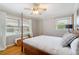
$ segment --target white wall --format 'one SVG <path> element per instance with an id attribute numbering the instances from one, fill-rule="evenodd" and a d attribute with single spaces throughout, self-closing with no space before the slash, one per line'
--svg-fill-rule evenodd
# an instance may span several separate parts
<path id="1" fill-rule="evenodd" d="M 32 19 L 32 28 L 33 36 L 38 36 L 39 34 L 39 20 L 35 19 Z"/>
<path id="2" fill-rule="evenodd" d="M 40 26 L 39 25 L 40 31 L 39 29 L 40 34 L 38 35 L 44 35 L 57 36 L 62 36 L 65 32 L 66 34 L 66 31 L 58 30 L 56 30 L 56 23 L 55 19 L 47 18 L 48 19 L 44 19 L 40 20 L 40 24 L 39 22 Z"/>

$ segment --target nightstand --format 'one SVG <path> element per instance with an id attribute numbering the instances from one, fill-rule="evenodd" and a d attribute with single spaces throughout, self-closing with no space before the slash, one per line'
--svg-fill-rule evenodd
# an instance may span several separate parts
<path id="1" fill-rule="evenodd" d="M 16 44 L 17 46 L 21 46 L 21 38 L 17 38 L 16 40 Z M 26 39 L 28 39 L 24 37 L 23 40 Z"/>
<path id="2" fill-rule="evenodd" d="M 21 39 L 18 39 L 16 44 L 17 46 L 21 46 Z"/>

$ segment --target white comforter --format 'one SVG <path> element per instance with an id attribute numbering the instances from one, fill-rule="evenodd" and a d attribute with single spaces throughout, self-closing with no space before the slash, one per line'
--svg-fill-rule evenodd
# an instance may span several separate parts
<path id="1" fill-rule="evenodd" d="M 67 47 L 62 47 L 62 43 L 61 45 L 62 41 L 62 38 L 60 37 L 51 36 L 47 36 L 41 35 L 43 36 L 32 37 L 34 38 L 25 39 L 23 42 L 37 48 L 44 51 L 49 53 L 52 54 L 56 54 L 59 55 L 57 54 L 62 55 L 64 54 L 65 56 L 67 53 L 67 55 L 71 54 L 71 49 Z"/>

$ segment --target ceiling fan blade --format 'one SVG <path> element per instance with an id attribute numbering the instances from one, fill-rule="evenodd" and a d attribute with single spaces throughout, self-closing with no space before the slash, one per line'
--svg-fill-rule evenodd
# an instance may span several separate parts
<path id="1" fill-rule="evenodd" d="M 32 5 L 36 7 L 39 6 L 41 5 L 38 3 L 35 3 Z"/>
<path id="2" fill-rule="evenodd" d="M 24 8 L 24 10 L 33 10 L 30 8 Z"/>
<path id="3" fill-rule="evenodd" d="M 45 9 L 47 8 L 43 9 L 45 11 L 48 9 Z"/>
<path id="4" fill-rule="evenodd" d="M 48 9 L 44 8 L 39 8 L 39 10 L 43 10 L 46 11 Z"/>

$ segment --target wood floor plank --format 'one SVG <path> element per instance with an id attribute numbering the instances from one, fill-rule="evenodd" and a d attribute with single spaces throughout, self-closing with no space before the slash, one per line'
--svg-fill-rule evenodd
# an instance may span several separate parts
<path id="1" fill-rule="evenodd" d="M 0 55 L 24 55 L 21 51 L 21 47 L 19 47 L 15 45 L 10 47 L 9 47 L 5 50 L 0 52 Z"/>

